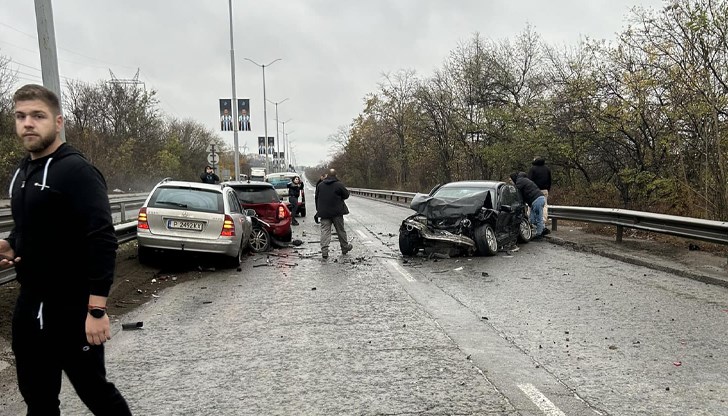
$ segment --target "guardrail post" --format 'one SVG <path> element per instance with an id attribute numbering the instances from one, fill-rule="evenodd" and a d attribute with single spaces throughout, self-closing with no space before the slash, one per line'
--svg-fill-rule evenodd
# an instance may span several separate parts
<path id="1" fill-rule="evenodd" d="M 557 220 L 556 218 L 552 218 L 551 220 L 552 224 L 552 231 L 556 232 L 558 228 L 557 224 Z"/>
<path id="2" fill-rule="evenodd" d="M 621 225 L 617 225 L 616 242 L 618 243 L 622 243 L 623 231 L 623 226 Z"/>
<path id="3" fill-rule="evenodd" d="M 126 207 L 124 202 L 121 202 L 120 205 L 120 222 L 126 222 Z"/>

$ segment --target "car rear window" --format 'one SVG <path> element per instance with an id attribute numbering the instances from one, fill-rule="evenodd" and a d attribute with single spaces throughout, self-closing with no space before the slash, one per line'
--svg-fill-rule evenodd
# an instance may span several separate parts
<path id="1" fill-rule="evenodd" d="M 235 190 L 241 203 L 249 204 L 275 203 L 280 202 L 280 197 L 273 188 L 252 187 L 246 188 L 247 187 L 240 188 L 236 187 Z"/>
<path id="2" fill-rule="evenodd" d="M 277 189 L 286 189 L 289 182 L 289 180 L 287 179 L 269 179 L 266 181 L 270 183 Z"/>
<path id="3" fill-rule="evenodd" d="M 215 191 L 182 187 L 158 187 L 148 202 L 148 207 L 187 210 L 215 213 L 224 213 L 224 206 L 222 193 Z"/>

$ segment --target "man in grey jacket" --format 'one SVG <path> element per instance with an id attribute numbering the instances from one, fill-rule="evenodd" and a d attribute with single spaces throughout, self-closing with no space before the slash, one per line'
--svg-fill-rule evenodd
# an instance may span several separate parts
<path id="1" fill-rule="evenodd" d="M 315 195 L 316 217 L 320 218 L 321 226 L 321 239 L 320 243 L 322 252 L 322 256 L 325 260 L 329 255 L 329 246 L 331 238 L 331 225 L 335 227 L 341 248 L 342 254 L 346 254 L 353 249 L 353 245 L 347 242 L 347 234 L 344 227 L 344 221 L 343 216 L 349 213 L 348 208 L 344 202 L 349 196 L 349 192 L 343 183 L 338 180 L 335 169 L 330 169 L 328 176 L 317 185 Z"/>

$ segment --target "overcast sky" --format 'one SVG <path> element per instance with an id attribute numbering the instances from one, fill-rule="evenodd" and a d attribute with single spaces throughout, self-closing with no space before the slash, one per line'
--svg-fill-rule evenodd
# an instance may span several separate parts
<path id="1" fill-rule="evenodd" d="M 364 95 L 375 91 L 383 73 L 413 68 L 420 77 L 430 76 L 456 46 L 477 31 L 486 39 L 513 38 L 530 23 L 549 45 L 574 45 L 585 37 L 614 40 L 617 32 L 624 28 L 630 7 L 659 8 L 663 0 L 368 0 L 283 0 L 249 1 L 233 0 L 233 21 L 237 98 L 250 98 L 253 132 L 239 132 L 240 146 L 257 152 L 257 137 L 264 135 L 262 69 L 243 58 L 263 64 L 282 58 L 266 69 L 266 92 L 268 100 L 278 102 L 289 99 L 278 106 L 279 121 L 284 121 L 298 164 L 313 165 L 328 159 L 331 143 L 326 139 L 340 126 L 347 125 L 362 111 Z M 52 2 L 60 76 L 94 83 L 110 79 L 110 69 L 118 79 L 133 78 L 139 68 L 139 80 L 158 92 L 161 110 L 169 116 L 194 120 L 219 131 L 219 99 L 232 96 L 228 0 L 56 0 Z M 9 56 L 23 83 L 41 83 L 34 1 L 0 1 L 0 54 Z M 268 136 L 276 136 L 275 105 L 268 104 Z M 231 147 L 233 132 L 218 132 Z"/>

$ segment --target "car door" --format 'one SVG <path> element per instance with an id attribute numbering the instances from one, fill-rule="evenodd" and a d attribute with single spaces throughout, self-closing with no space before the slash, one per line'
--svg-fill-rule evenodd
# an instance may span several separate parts
<path id="1" fill-rule="evenodd" d="M 227 202 L 229 206 L 229 214 L 232 218 L 235 225 L 236 242 L 240 242 L 244 245 L 246 244 L 250 234 L 250 229 L 248 226 L 249 219 L 243 212 L 239 200 L 232 189 L 227 189 L 226 194 Z"/>
<path id="2" fill-rule="evenodd" d="M 502 232 L 504 236 L 508 240 L 517 238 L 525 207 L 522 201 L 519 193 L 516 187 L 509 184 L 505 184 L 500 188 L 498 201 L 499 207 L 499 218 L 503 216 L 503 228 Z"/>

